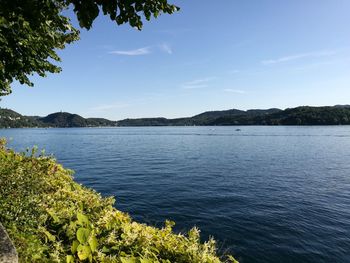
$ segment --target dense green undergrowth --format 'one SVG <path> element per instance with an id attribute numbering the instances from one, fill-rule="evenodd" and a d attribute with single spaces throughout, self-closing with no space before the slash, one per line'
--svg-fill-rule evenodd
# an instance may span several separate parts
<path id="1" fill-rule="evenodd" d="M 182 262 L 214 263 L 219 262 L 235 262 L 231 256 L 221 259 L 217 256 L 214 239 L 201 244 L 198 231 L 195 227 L 185 235 L 177 234 L 172 231 L 173 222 L 166 222 L 164 227 L 160 229 L 132 221 L 129 216 L 113 207 L 114 198 L 103 198 L 100 194 L 77 183 L 71 178 L 72 171 L 65 169 L 52 158 L 44 156 L 35 156 L 35 150 L 20 154 L 6 148 L 5 141 L 0 141 L 0 220 L 7 230 L 15 245 L 19 254 L 20 262 L 119 262 L 123 263 Z"/>

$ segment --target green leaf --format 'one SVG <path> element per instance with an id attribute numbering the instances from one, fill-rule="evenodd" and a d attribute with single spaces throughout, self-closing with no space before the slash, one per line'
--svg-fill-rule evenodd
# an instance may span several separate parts
<path id="1" fill-rule="evenodd" d="M 77 249 L 77 247 L 81 244 L 76 240 L 74 240 L 71 247 L 71 251 L 74 255 L 76 253 Z"/>
<path id="2" fill-rule="evenodd" d="M 48 214 L 51 216 L 55 223 L 59 223 L 60 221 L 58 217 L 53 211 L 49 210 L 47 210 Z"/>
<path id="3" fill-rule="evenodd" d="M 53 242 L 56 240 L 56 237 L 47 231 L 45 230 L 43 230 L 43 231 L 49 240 Z"/>
<path id="4" fill-rule="evenodd" d="M 77 215 L 78 223 L 83 226 L 86 226 L 90 224 L 88 217 L 83 214 L 78 212 Z"/>
<path id="5" fill-rule="evenodd" d="M 121 257 L 120 259 L 122 263 L 136 263 L 137 261 L 138 260 L 134 257 L 127 257 L 129 258 L 125 257 Z"/>
<path id="6" fill-rule="evenodd" d="M 66 263 L 74 263 L 74 257 L 71 255 L 67 255 L 66 258 Z"/>
<path id="7" fill-rule="evenodd" d="M 66 233 L 69 238 L 73 238 L 75 236 L 76 232 L 76 230 L 77 226 L 76 221 L 71 221 L 66 230 Z"/>
<path id="8" fill-rule="evenodd" d="M 102 251 L 103 253 L 107 253 L 110 252 L 110 248 L 109 250 L 106 246 L 103 246 Z"/>
<path id="9" fill-rule="evenodd" d="M 82 245 L 80 244 L 77 248 L 77 250 L 78 256 L 80 260 L 84 260 L 88 258 L 91 254 L 91 250 L 89 246 L 87 245 Z"/>
<path id="10" fill-rule="evenodd" d="M 239 263 L 233 256 L 229 255 L 228 258 L 232 263 Z"/>
<path id="11" fill-rule="evenodd" d="M 82 244 L 82 243 L 86 243 L 87 242 L 90 235 L 90 230 L 86 228 L 79 228 L 77 231 L 77 237 L 78 241 Z"/>
<path id="12" fill-rule="evenodd" d="M 145 258 L 141 258 L 140 261 L 140 263 L 154 263 L 154 261 L 150 259 Z"/>
<path id="13" fill-rule="evenodd" d="M 96 250 L 98 246 L 98 241 L 96 237 L 95 236 L 91 236 L 88 241 L 89 244 L 92 252 L 96 251 Z"/>

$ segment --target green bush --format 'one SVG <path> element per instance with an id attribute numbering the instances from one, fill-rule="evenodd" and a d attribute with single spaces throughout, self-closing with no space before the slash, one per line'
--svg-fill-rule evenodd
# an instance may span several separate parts
<path id="1" fill-rule="evenodd" d="M 20 262 L 102 262 L 143 263 L 196 262 L 200 263 L 235 262 L 232 256 L 221 259 L 216 255 L 215 241 L 211 239 L 207 242 L 200 244 L 199 231 L 194 227 L 187 235 L 177 234 L 172 231 L 173 222 L 167 221 L 164 227 L 159 229 L 132 221 L 128 215 L 113 208 L 114 198 L 103 198 L 100 194 L 73 181 L 72 176 L 72 171 L 65 169 L 51 157 L 40 155 L 36 157 L 36 149 L 20 154 L 6 148 L 4 139 L 0 143 L 0 220 L 7 230 L 15 245 L 19 254 Z"/>

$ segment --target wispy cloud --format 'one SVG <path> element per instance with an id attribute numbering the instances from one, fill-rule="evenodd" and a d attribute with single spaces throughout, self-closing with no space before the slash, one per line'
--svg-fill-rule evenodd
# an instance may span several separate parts
<path id="1" fill-rule="evenodd" d="M 331 56 L 336 54 L 336 51 L 332 50 L 327 50 L 323 51 L 320 51 L 305 53 L 296 54 L 282 57 L 276 59 L 264 60 L 261 63 L 265 65 L 268 65 L 280 63 L 292 61 L 307 58 L 315 58 Z"/>
<path id="2" fill-rule="evenodd" d="M 208 87 L 208 82 L 216 78 L 211 77 L 210 78 L 206 78 L 198 79 L 184 83 L 181 87 L 184 89 L 199 89 Z"/>
<path id="3" fill-rule="evenodd" d="M 171 54 L 173 53 L 173 51 L 170 45 L 166 43 L 163 43 L 159 45 L 160 50 L 161 50 L 166 53 Z"/>
<path id="4" fill-rule="evenodd" d="M 226 88 L 228 89 L 224 89 L 225 92 L 234 93 L 239 94 L 243 94 L 246 92 L 242 90 L 241 90 Z"/>
<path id="5" fill-rule="evenodd" d="M 112 54 L 119 55 L 131 56 L 135 56 L 146 55 L 151 53 L 151 48 L 149 47 L 143 47 L 141 48 L 140 48 L 132 50 L 115 50 L 108 53 Z"/>
<path id="6" fill-rule="evenodd" d="M 136 49 L 130 50 L 115 50 L 108 52 L 110 54 L 128 56 L 136 56 L 147 55 L 152 53 L 157 49 L 168 54 L 172 54 L 173 52 L 172 48 L 169 44 L 165 43 L 162 43 L 162 44 L 151 46 L 144 47 Z"/>

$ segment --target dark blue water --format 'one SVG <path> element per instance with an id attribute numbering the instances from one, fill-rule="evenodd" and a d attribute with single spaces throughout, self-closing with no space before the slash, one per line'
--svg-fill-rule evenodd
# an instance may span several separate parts
<path id="1" fill-rule="evenodd" d="M 230 251 L 243 263 L 262 262 L 350 262 L 350 126 L 327 127 L 240 127 L 242 131 L 235 131 L 236 127 L 184 127 L 85 129 L 22 129 L 0 130 L 0 137 L 11 137 L 10 146 L 18 150 L 35 145 L 46 149 L 47 153 L 53 153 L 62 164 L 76 171 L 76 180 L 107 195 L 116 196 L 118 209 L 128 212 L 136 220 L 160 226 L 166 218 L 177 222 L 176 230 L 184 232 L 196 224 L 202 231 L 203 240 L 210 235 L 217 239 L 220 252 Z"/>

